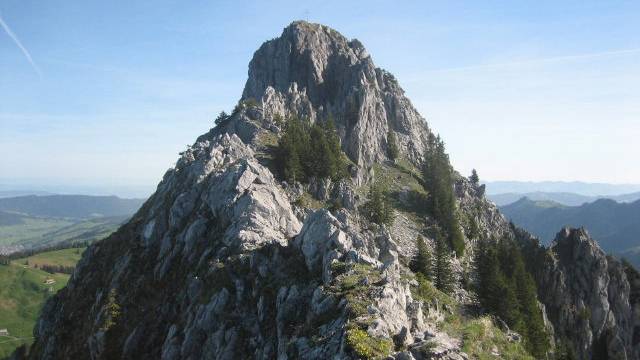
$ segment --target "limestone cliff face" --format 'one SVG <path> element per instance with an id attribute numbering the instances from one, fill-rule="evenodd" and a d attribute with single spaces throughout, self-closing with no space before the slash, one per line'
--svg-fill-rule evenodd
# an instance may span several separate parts
<path id="1" fill-rule="evenodd" d="M 426 141 L 429 130 L 427 124 L 405 96 L 393 75 L 376 67 L 368 53 L 358 40 L 349 40 L 331 28 L 322 25 L 303 22 L 295 22 L 284 30 L 280 37 L 265 43 L 256 52 L 249 66 L 249 76 L 242 96 L 244 100 L 253 99 L 260 103 L 262 110 L 255 118 L 239 116 L 225 131 L 237 131 L 245 142 L 251 142 L 260 130 L 274 125 L 273 117 L 294 114 L 307 117 L 313 121 L 326 121 L 329 117 L 333 118 L 341 135 L 343 148 L 347 154 L 358 166 L 357 185 L 363 184 L 370 166 L 387 159 L 386 142 L 388 131 L 395 131 L 400 150 L 411 162 L 419 163 L 426 146 Z"/>
<path id="2" fill-rule="evenodd" d="M 572 346 L 581 359 L 597 359 L 606 356 L 610 359 L 637 359 L 640 348 L 638 341 L 640 318 L 630 299 L 630 285 L 623 267 L 619 261 L 606 255 L 584 229 L 565 229 L 558 233 L 551 248 L 543 252 L 539 258 L 537 276 L 541 301 L 545 304 L 548 317 L 554 325 L 556 338 L 568 342 L 567 346 Z"/>

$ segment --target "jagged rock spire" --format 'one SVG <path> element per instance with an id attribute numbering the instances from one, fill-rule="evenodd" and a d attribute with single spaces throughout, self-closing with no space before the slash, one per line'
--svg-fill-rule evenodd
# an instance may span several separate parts
<path id="1" fill-rule="evenodd" d="M 369 167 L 373 164 L 387 159 L 387 135 L 390 130 L 395 132 L 401 153 L 410 161 L 419 164 L 426 146 L 429 130 L 426 122 L 408 100 L 393 75 L 376 67 L 362 44 L 357 40 L 350 40 L 327 26 L 297 20 L 283 30 L 281 37 L 265 42 L 256 52 L 249 65 L 248 78 L 242 96 L 243 100 L 254 99 L 260 103 L 262 111 L 257 120 L 239 117 L 237 121 L 251 121 L 261 124 L 250 131 L 236 131 L 244 133 L 243 140 L 248 141 L 260 130 L 266 128 L 276 114 L 283 116 L 294 114 L 308 118 L 312 121 L 324 121 L 330 117 L 334 119 L 342 141 L 343 149 L 358 167 L 356 182 L 361 184 L 366 180 Z M 234 123 L 235 129 L 247 129 Z"/>

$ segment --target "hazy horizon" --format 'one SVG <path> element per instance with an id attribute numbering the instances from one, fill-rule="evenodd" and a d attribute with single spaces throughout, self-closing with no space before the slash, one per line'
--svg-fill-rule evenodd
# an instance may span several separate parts
<path id="1" fill-rule="evenodd" d="M 472 2 L 457 5 L 422 2 L 389 5 L 385 2 L 326 2 L 323 6 L 303 2 L 249 3 L 188 4 L 162 1 L 149 5 L 127 2 L 89 3 L 19 1 L 1 4 L 0 81 L 0 159 L 1 177 L 71 184 L 110 186 L 155 186 L 185 147 L 210 128 L 217 113 L 231 110 L 242 93 L 250 57 L 262 42 L 277 36 L 289 22 L 302 18 L 329 25 L 347 37 L 360 39 L 377 65 L 394 74 L 418 110 L 444 139 L 454 167 L 464 174 L 476 167 L 482 180 L 540 181 L 545 180 L 640 184 L 640 168 L 630 166 L 637 161 L 638 148 L 634 140 L 640 137 L 640 6 L 637 2 L 596 3 L 570 2 L 509 3 L 487 7 Z"/>
<path id="2" fill-rule="evenodd" d="M 123 198 L 145 198 L 154 193 L 158 182 L 145 184 L 135 183 L 118 183 L 90 182 L 78 180 L 74 181 L 65 181 L 30 179 L 16 179 L 0 178 L 0 197 L 8 197 L 28 195 L 50 195 L 55 194 L 108 196 L 113 195 Z M 608 196 L 623 195 L 640 192 L 640 184 L 593 183 L 576 181 L 483 181 L 487 186 L 486 195 L 497 195 L 513 193 L 522 194 L 539 192 L 544 193 L 567 193 L 588 196 Z"/>

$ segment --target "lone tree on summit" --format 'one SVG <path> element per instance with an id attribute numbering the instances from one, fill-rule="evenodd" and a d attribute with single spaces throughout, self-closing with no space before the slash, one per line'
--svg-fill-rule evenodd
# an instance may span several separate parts
<path id="1" fill-rule="evenodd" d="M 479 182 L 479 177 L 477 173 L 476 169 L 472 169 L 472 173 L 470 177 L 469 176 L 470 181 L 474 184 L 478 184 Z"/>

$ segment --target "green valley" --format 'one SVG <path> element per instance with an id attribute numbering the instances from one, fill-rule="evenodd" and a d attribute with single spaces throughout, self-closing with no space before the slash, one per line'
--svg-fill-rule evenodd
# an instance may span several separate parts
<path id="1" fill-rule="evenodd" d="M 71 248 L 67 249 L 45 252 L 33 255 L 29 257 L 13 260 L 6 265 L 0 265 L 0 334 L 2 329 L 9 331 L 7 336 L 0 335 L 0 359 L 9 356 L 14 349 L 23 344 L 30 344 L 32 340 L 32 331 L 40 310 L 47 298 L 65 286 L 70 275 L 57 273 L 51 274 L 39 268 L 43 265 L 66 266 L 74 266 L 80 258 L 84 248 Z"/>

